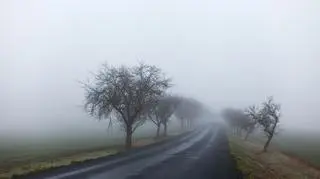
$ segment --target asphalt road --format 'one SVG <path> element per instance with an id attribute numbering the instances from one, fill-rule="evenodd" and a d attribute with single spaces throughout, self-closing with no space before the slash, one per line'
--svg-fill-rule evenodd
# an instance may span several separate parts
<path id="1" fill-rule="evenodd" d="M 228 142 L 224 130 L 220 126 L 208 126 L 202 127 L 186 135 L 164 142 L 118 155 L 74 165 L 36 174 L 32 176 L 23 177 L 25 178 L 40 179 L 40 178 L 51 179 L 238 179 L 242 178 L 240 173 L 236 169 L 234 161 L 229 152 Z"/>

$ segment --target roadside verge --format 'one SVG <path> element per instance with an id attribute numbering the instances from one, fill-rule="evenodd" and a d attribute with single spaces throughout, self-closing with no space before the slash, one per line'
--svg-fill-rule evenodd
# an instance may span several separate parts
<path id="1" fill-rule="evenodd" d="M 229 142 L 231 153 L 236 160 L 238 169 L 242 171 L 244 177 L 248 179 L 316 179 L 320 178 L 320 171 L 314 168 L 296 160 L 289 156 L 285 155 L 279 151 L 275 150 L 271 150 L 266 153 L 263 153 L 261 144 L 245 141 L 237 137 L 233 136 L 229 136 Z"/>
<path id="2" fill-rule="evenodd" d="M 124 155 L 127 153 L 133 152 L 137 150 L 143 150 L 144 148 L 148 148 L 154 145 L 158 145 L 162 143 L 170 141 L 173 139 L 183 135 L 184 134 L 179 135 L 171 136 L 164 138 L 157 139 L 151 138 L 145 138 L 137 140 L 133 145 L 133 149 L 129 151 L 124 151 L 124 146 L 120 145 L 109 146 L 97 148 L 94 148 L 90 150 L 82 151 L 75 152 L 71 154 L 59 156 L 53 159 L 46 160 L 40 161 L 34 162 L 36 161 L 27 161 L 24 163 L 11 167 L 0 167 L 0 179 L 18 178 L 26 176 L 36 175 L 43 172 L 58 171 L 62 171 L 66 168 L 80 167 L 88 164 L 109 158 L 113 158 L 119 156 Z"/>

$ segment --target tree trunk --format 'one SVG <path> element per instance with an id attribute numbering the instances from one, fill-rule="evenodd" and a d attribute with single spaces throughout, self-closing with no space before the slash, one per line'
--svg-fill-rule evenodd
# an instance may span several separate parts
<path id="1" fill-rule="evenodd" d="M 131 127 L 127 127 L 126 134 L 125 148 L 127 149 L 131 149 L 132 145 L 132 127 L 130 126 Z"/>
<path id="2" fill-rule="evenodd" d="M 263 151 L 266 152 L 269 145 L 273 137 L 277 124 L 278 124 L 278 120 L 277 120 L 272 129 L 271 133 L 269 133 L 268 139 L 264 146 L 264 147 Z"/>
<path id="3" fill-rule="evenodd" d="M 163 136 L 167 136 L 167 123 L 162 124 L 164 125 L 164 129 Z"/>
<path id="4" fill-rule="evenodd" d="M 267 152 L 267 149 L 273 137 L 273 133 L 271 136 L 269 136 L 267 141 L 264 146 L 263 151 L 266 152 Z"/>
<path id="5" fill-rule="evenodd" d="M 160 132 L 161 124 L 157 124 L 157 127 L 156 138 L 159 138 Z"/>
<path id="6" fill-rule="evenodd" d="M 183 119 L 179 119 L 181 120 L 181 130 L 184 130 L 184 120 Z"/>
<path id="7" fill-rule="evenodd" d="M 246 131 L 248 132 L 246 134 L 244 140 L 247 140 L 250 133 L 251 132 Z"/>

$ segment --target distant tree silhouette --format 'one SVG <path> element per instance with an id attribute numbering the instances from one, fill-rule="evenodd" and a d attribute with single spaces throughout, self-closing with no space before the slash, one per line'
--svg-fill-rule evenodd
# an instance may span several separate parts
<path id="1" fill-rule="evenodd" d="M 201 114 L 203 107 L 201 103 L 193 99 L 189 98 L 181 98 L 180 101 L 179 105 L 175 111 L 175 115 L 180 121 L 182 130 L 183 130 L 187 128 L 191 128 L 193 126 L 197 119 Z"/>
<path id="2" fill-rule="evenodd" d="M 175 111 L 180 102 L 180 98 L 179 97 L 171 96 L 166 96 L 162 98 L 158 101 L 158 102 L 153 108 L 151 113 L 150 120 L 155 124 L 157 128 L 156 137 L 159 137 L 161 125 L 165 126 L 164 127 L 164 130 L 163 135 L 166 136 L 167 134 L 167 127 L 169 119 Z"/>
<path id="3" fill-rule="evenodd" d="M 243 110 L 237 109 L 227 108 L 222 111 L 222 116 L 226 122 L 232 128 L 232 132 L 234 135 L 238 135 L 241 136 L 241 134 L 242 130 L 246 130 L 247 127 L 249 122 L 249 118 L 246 115 Z"/>

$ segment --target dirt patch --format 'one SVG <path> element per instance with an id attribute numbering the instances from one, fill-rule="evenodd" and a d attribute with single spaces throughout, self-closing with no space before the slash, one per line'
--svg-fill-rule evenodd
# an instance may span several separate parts
<path id="1" fill-rule="evenodd" d="M 300 161 L 295 158 L 291 157 L 273 149 L 263 154 L 262 150 L 263 145 L 243 140 L 233 136 L 229 138 L 231 152 L 237 161 L 238 167 L 244 174 L 245 178 L 272 179 L 320 179 L 320 172 L 318 169 L 304 163 Z"/>

